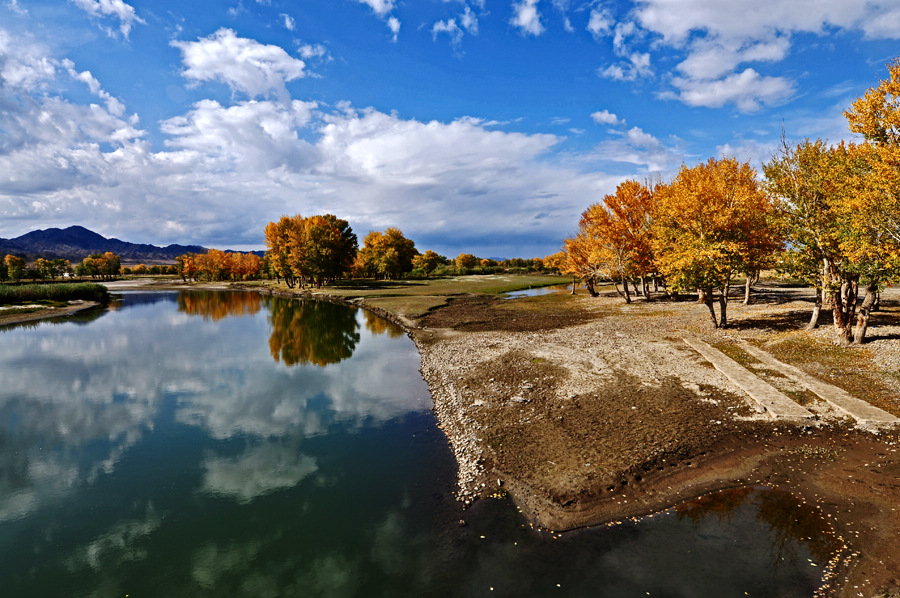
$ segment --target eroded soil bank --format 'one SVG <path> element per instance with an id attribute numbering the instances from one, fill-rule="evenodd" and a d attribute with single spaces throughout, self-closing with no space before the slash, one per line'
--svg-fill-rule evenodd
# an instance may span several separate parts
<path id="1" fill-rule="evenodd" d="M 700 337 L 726 350 L 741 339 L 771 350 L 809 346 L 811 355 L 829 355 L 830 329 L 802 332 L 810 304 L 787 291 L 760 297 L 753 306 L 732 305 L 733 329 L 712 332 L 701 306 L 692 303 L 640 302 L 627 306 L 616 296 L 536 298 L 511 301 L 481 296 L 463 296 L 417 320 L 412 335 L 422 354 L 422 371 L 435 399 L 435 411 L 460 464 L 460 499 L 468 501 L 508 492 L 533 523 L 558 531 L 651 513 L 718 489 L 758 484 L 789 490 L 810 507 L 820 509 L 842 551 L 829 566 L 827 596 L 895 596 L 900 587 L 900 432 L 861 430 L 820 401 L 803 394 L 772 373 L 757 373 L 816 413 L 816 419 L 794 423 L 774 420 L 681 340 L 686 336 Z M 856 394 L 869 387 L 880 407 L 900 415 L 896 357 L 900 352 L 900 306 L 886 298 L 884 311 L 878 314 L 872 342 L 846 359 L 804 363 L 803 368 L 838 386 L 844 381 Z"/>

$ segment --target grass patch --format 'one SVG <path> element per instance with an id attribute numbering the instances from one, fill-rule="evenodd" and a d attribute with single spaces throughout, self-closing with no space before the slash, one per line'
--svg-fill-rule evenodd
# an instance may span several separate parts
<path id="1" fill-rule="evenodd" d="M 793 454 L 797 454 L 809 459 L 815 459 L 832 461 L 836 461 L 839 456 L 845 451 L 842 450 L 844 449 L 818 446 L 804 445 L 791 451 Z"/>
<path id="2" fill-rule="evenodd" d="M 76 300 L 95 301 L 105 303 L 109 301 L 109 294 L 105 286 L 95 283 L 62 283 L 58 284 L 6 285 L 0 285 L 0 305 L 12 305 L 26 303 L 66 302 Z"/>
<path id="3" fill-rule="evenodd" d="M 755 370 L 763 363 L 746 352 L 735 344 L 727 343 L 710 343 L 713 347 L 744 367 L 750 369 Z"/>
<path id="4" fill-rule="evenodd" d="M 409 297 L 399 296 L 397 297 L 375 297 L 366 299 L 366 303 L 373 307 L 377 307 L 385 310 L 389 312 L 412 318 L 419 318 L 435 308 L 446 305 L 447 297 L 435 296 L 411 296 Z"/>

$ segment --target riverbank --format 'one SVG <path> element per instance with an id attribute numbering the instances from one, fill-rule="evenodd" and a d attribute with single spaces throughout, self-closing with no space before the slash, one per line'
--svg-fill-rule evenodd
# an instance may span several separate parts
<path id="1" fill-rule="evenodd" d="M 598 298 L 564 293 L 504 300 L 498 293 L 517 284 L 515 277 L 470 277 L 431 284 L 419 281 L 328 287 L 319 296 L 366 307 L 404 325 L 420 351 L 423 375 L 432 393 L 435 413 L 459 464 L 459 499 L 468 502 L 508 493 L 533 524 L 556 531 L 642 516 L 722 488 L 762 484 L 791 491 L 828 528 L 797 528 L 796 534 L 830 534 L 842 549 L 832 562 L 817 563 L 829 583 L 822 595 L 880 597 L 900 590 L 900 431 L 863 429 L 775 372 L 757 365 L 742 347 L 746 342 L 899 415 L 900 293 L 885 293 L 882 311 L 872 316 L 871 341 L 861 348 L 838 349 L 830 345 L 831 330 L 827 325 L 815 331 L 802 330 L 811 308 L 811 294 L 802 289 L 764 285 L 751 306 L 731 305 L 732 329 L 710 331 L 705 307 L 692 302 L 638 301 L 628 306 L 612 292 Z M 812 411 L 816 418 L 793 422 L 772 420 L 738 388 L 682 340 L 687 337 L 702 339 L 734 358 Z M 126 282 L 109 286 L 116 290 L 211 288 L 172 281 Z M 241 285 L 246 289 L 282 294 L 297 293 L 284 287 Z"/>
<path id="2" fill-rule="evenodd" d="M 467 502 L 508 492 L 533 524 L 556 531 L 645 515 L 716 490 L 759 483 L 789 491 L 829 523 L 827 532 L 842 549 L 830 563 L 818 563 L 828 584 L 821 594 L 844 596 L 890 596 L 900 590 L 900 435 L 896 429 L 865 429 L 776 372 L 757 367 L 756 374 L 806 406 L 815 417 L 796 421 L 775 421 L 682 340 L 686 337 L 701 338 L 749 366 L 753 360 L 741 347 L 746 342 L 900 416 L 900 393 L 897 389 L 900 349 L 900 296 L 894 291 L 883 296 L 884 309 L 874 316 L 870 340 L 863 348 L 833 348 L 829 323 L 814 331 L 802 330 L 811 309 L 812 294 L 803 289 L 769 286 L 748 306 L 731 304 L 732 329 L 711 331 L 705 307 L 692 302 L 636 302 L 629 306 L 609 291 L 599 298 L 562 294 L 509 300 L 482 294 L 447 296 L 438 306 L 421 312 L 394 314 L 405 324 L 421 352 L 423 373 L 435 402 L 435 412 L 459 463 L 459 499 Z M 342 291 L 348 301 L 378 309 L 401 299 L 369 296 Z"/>

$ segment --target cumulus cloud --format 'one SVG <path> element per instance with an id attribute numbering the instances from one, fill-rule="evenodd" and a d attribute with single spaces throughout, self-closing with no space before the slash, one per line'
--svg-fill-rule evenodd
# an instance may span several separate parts
<path id="1" fill-rule="evenodd" d="M 262 96 L 274 93 L 283 100 L 288 96 L 284 83 L 307 76 L 303 60 L 292 57 L 279 46 L 262 44 L 254 40 L 238 37 L 232 29 L 223 28 L 208 37 L 193 42 L 172 41 L 171 45 L 181 50 L 183 62 L 186 68 L 182 71 L 183 76 L 194 81 L 220 81 L 253 97 Z"/>
<path id="2" fill-rule="evenodd" d="M 296 26 L 295 19 L 287 14 L 283 13 L 279 16 L 282 18 L 282 24 L 284 28 L 290 31 L 294 31 Z"/>
<path id="3" fill-rule="evenodd" d="M 540 0 L 522 0 L 512 5 L 513 12 L 514 14 L 510 21 L 511 24 L 519 29 L 522 33 L 537 36 L 541 35 L 545 29 L 541 21 L 541 15 L 537 8 L 537 6 Z"/>
<path id="4" fill-rule="evenodd" d="M 100 232 L 135 241 L 259 245 L 265 223 L 285 213 L 337 212 L 361 232 L 397 225 L 421 245 L 449 252 L 466 250 L 488 255 L 529 255 L 565 236 L 583 208 L 584 197 L 607 191 L 614 178 L 601 173 L 580 172 L 577 165 L 558 160 L 554 154 L 563 139 L 554 135 L 517 133 L 499 129 L 511 126 L 472 118 L 422 122 L 372 109 L 332 108 L 284 97 L 238 99 L 229 104 L 210 99 L 197 101 L 185 112 L 158 123 L 162 143 L 153 146 L 133 115 L 121 114 L 97 77 L 73 63 L 48 59 L 46 49 L 13 39 L 0 30 L 0 100 L 6 108 L 0 114 L 0 207 L 9 233 L 21 234 L 19 220 L 39 218 L 43 227 L 80 223 Z M 282 90 L 285 81 L 306 74 L 305 64 L 280 49 L 237 37 L 232 31 L 224 30 L 195 42 L 175 42 L 184 57 L 186 76 L 195 81 L 220 81 L 255 97 Z M 104 101 L 82 106 L 51 94 L 63 77 L 74 80 Z M 467 230 L 471 238 L 447 237 L 446 230 Z M 308 55 L 323 55 L 325 49 L 310 46 Z"/>
<path id="5" fill-rule="evenodd" d="M 299 139 L 298 131 L 309 123 L 316 104 L 294 100 L 287 104 L 269 101 L 249 101 L 226 107 L 213 100 L 202 100 L 186 115 L 171 118 L 161 123 L 161 130 L 169 136 L 165 143 L 169 147 L 188 152 L 213 168 L 224 168 L 255 171 L 266 170 L 283 166 L 297 171 L 310 163 L 312 151 L 308 143 Z"/>
<path id="6" fill-rule="evenodd" d="M 356 0 L 359 2 L 368 5 L 378 16 L 383 16 L 391 12 L 394 8 L 394 0 Z"/>
<path id="7" fill-rule="evenodd" d="M 387 21 L 387 25 L 392 34 L 392 40 L 396 42 L 398 37 L 401 26 L 400 20 L 392 16 Z"/>
<path id="8" fill-rule="evenodd" d="M 731 105 L 742 111 L 756 110 L 761 106 L 781 102 L 792 95 L 795 85 L 787 78 L 761 75 L 756 64 L 781 62 L 789 55 L 792 35 L 800 33 L 822 35 L 835 29 L 858 30 L 870 38 L 900 39 L 900 9 L 883 3 L 837 0 L 803 0 L 787 3 L 776 0 L 738 0 L 726 3 L 715 0 L 686 0 L 679 2 L 664 0 L 640 0 L 625 21 L 615 23 L 610 10 L 600 3 L 592 6 L 587 29 L 598 40 L 612 36 L 613 50 L 623 60 L 599 67 L 598 74 L 602 77 L 620 81 L 633 81 L 651 74 L 651 53 L 658 50 L 673 51 L 684 56 L 673 75 L 662 80 L 675 88 L 662 94 L 693 106 L 720 107 Z"/>
<path id="9" fill-rule="evenodd" d="M 607 110 L 603 110 L 592 113 L 591 116 L 596 123 L 614 126 L 624 126 L 626 122 Z"/>
<path id="10" fill-rule="evenodd" d="M 730 103 L 734 104 L 739 110 L 746 112 L 756 111 L 764 105 L 776 104 L 794 93 L 794 84 L 786 78 L 762 76 L 751 67 L 741 72 L 732 74 L 718 80 L 706 80 L 677 77 L 673 79 L 673 85 L 678 89 L 678 93 L 662 96 L 676 98 L 688 105 L 718 108 Z"/>
<path id="11" fill-rule="evenodd" d="M 640 167 L 644 173 L 673 173 L 685 158 L 683 151 L 678 147 L 677 140 L 673 140 L 673 145 L 667 145 L 654 136 L 637 127 L 633 127 L 627 130 L 615 132 L 615 137 L 599 144 L 595 149 L 592 158 L 597 160 L 628 164 Z"/>
<path id="12" fill-rule="evenodd" d="M 587 29 L 595 38 L 607 36 L 612 32 L 615 22 L 609 10 L 601 6 L 596 6 L 591 9 Z"/>
<path id="13" fill-rule="evenodd" d="M 124 38 L 128 38 L 134 23 L 143 23 L 145 22 L 136 15 L 135 8 L 121 0 L 72 0 L 74 4 L 94 17 L 113 17 L 119 20 L 119 30 Z"/>

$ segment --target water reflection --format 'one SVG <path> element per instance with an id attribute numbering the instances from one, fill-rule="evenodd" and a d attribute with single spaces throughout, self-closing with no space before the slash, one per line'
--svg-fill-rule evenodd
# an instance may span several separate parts
<path id="1" fill-rule="evenodd" d="M 189 315 L 196 315 L 215 321 L 228 317 L 236 317 L 255 314 L 261 310 L 261 297 L 258 293 L 246 292 L 223 293 L 212 291 L 193 291 L 189 292 L 179 292 L 177 300 L 179 310 Z"/>
<path id="2" fill-rule="evenodd" d="M 773 540 L 771 546 L 773 562 L 779 563 L 787 558 L 798 559 L 797 547 L 801 546 L 812 555 L 813 559 L 821 563 L 827 562 L 842 546 L 827 522 L 814 506 L 799 502 L 791 493 L 746 487 L 724 491 L 699 498 L 673 508 L 680 518 L 690 520 L 697 526 L 706 518 L 713 515 L 721 522 L 730 522 L 735 514 L 751 501 L 757 508 L 757 519 L 768 527 Z"/>
<path id="3" fill-rule="evenodd" d="M 306 300 L 285 301 L 276 298 L 269 303 L 269 320 L 272 326 L 272 333 L 269 340 L 269 345 L 273 358 L 277 361 L 283 361 L 287 366 L 312 364 L 322 367 L 350 358 L 360 338 L 356 310 L 326 302 Z"/>

